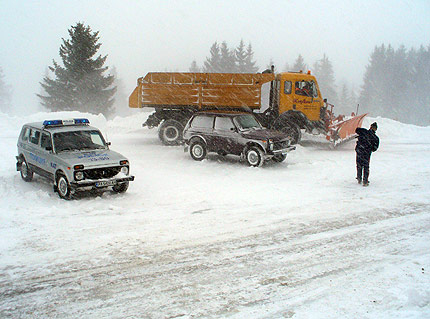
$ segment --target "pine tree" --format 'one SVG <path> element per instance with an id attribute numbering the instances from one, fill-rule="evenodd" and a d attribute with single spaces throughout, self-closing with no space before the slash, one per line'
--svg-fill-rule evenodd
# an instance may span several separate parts
<path id="1" fill-rule="evenodd" d="M 387 50 L 383 43 L 380 47 L 376 46 L 370 57 L 369 64 L 366 66 L 366 70 L 364 75 L 362 89 L 359 100 L 364 112 L 369 112 L 372 116 L 383 115 L 384 111 L 383 109 L 386 102 L 386 77 L 387 67 L 386 63 L 387 59 Z"/>
<path id="2" fill-rule="evenodd" d="M 189 71 L 193 73 L 197 73 L 201 72 L 201 70 L 199 66 L 198 66 L 196 61 L 194 60 L 193 60 L 189 69 Z"/>
<path id="3" fill-rule="evenodd" d="M 206 58 L 206 60 L 204 63 L 204 72 L 205 72 L 212 73 L 210 72 L 217 73 L 222 72 L 221 69 L 220 62 L 221 58 L 219 46 L 217 42 L 216 42 L 211 46 L 210 51 L 210 58 Z"/>
<path id="4" fill-rule="evenodd" d="M 292 71 L 297 72 L 301 71 L 306 72 L 307 66 L 304 61 L 304 59 L 300 53 L 299 55 L 295 62 L 293 66 Z"/>
<path id="5" fill-rule="evenodd" d="M 337 106 L 337 112 L 345 114 L 345 109 L 346 111 L 349 107 L 350 103 L 349 96 L 349 92 L 348 87 L 346 83 L 343 83 L 342 86 L 339 96 L 339 102 Z"/>
<path id="6" fill-rule="evenodd" d="M 228 73 L 233 73 L 237 70 L 236 69 L 235 57 L 231 50 L 228 48 L 227 43 L 223 41 L 220 48 L 220 56 L 221 54 L 220 60 L 220 64 L 221 72 Z"/>
<path id="7" fill-rule="evenodd" d="M 378 115 L 401 121 L 422 125 L 430 125 L 430 111 L 427 105 L 430 105 L 430 97 L 428 93 L 430 90 L 430 47 L 426 50 L 422 45 L 419 50 L 411 49 L 408 52 L 402 44 L 396 51 L 390 44 L 386 47 L 383 43 L 380 47 L 376 46 L 370 57 L 369 64 L 366 68 L 362 89 L 360 96 L 360 104 L 366 112 L 370 112 L 374 116 Z"/>
<path id="8" fill-rule="evenodd" d="M 411 88 L 410 92 L 408 96 L 414 96 L 415 109 L 417 109 L 414 123 L 421 125 L 430 125 L 430 78 L 430 45 L 425 48 L 422 45 L 418 51 L 417 51 L 415 60 L 411 68 L 414 72 L 410 75 L 411 77 Z"/>
<path id="9" fill-rule="evenodd" d="M 253 59 L 254 52 L 253 52 L 251 43 L 249 43 L 247 48 L 246 53 L 244 69 L 245 69 L 247 73 L 256 73 L 258 70 L 259 69 L 256 63 Z"/>
<path id="10" fill-rule="evenodd" d="M 327 98 L 329 103 L 337 105 L 337 97 L 335 81 L 334 73 L 332 65 L 327 56 L 324 54 L 322 59 L 318 60 L 314 65 L 314 73 L 318 81 L 319 87 L 321 91 L 323 98 Z"/>
<path id="11" fill-rule="evenodd" d="M 40 84 L 47 95 L 38 95 L 43 105 L 50 110 L 56 111 L 65 110 L 75 110 L 84 112 L 101 113 L 108 116 L 112 110 L 112 106 L 114 102 L 113 96 L 117 88 L 112 86 L 115 77 L 111 75 L 104 75 L 108 68 L 104 65 L 108 55 L 94 58 L 102 43 L 98 43 L 99 37 L 99 31 L 93 33 L 89 26 L 86 26 L 82 23 L 78 23 L 68 30 L 70 38 L 69 40 L 62 39 L 63 43 L 60 47 L 59 53 L 64 66 L 59 65 L 54 59 L 53 66 L 48 68 L 55 75 L 53 80 L 47 75 Z"/>
<path id="12" fill-rule="evenodd" d="M 235 56 L 237 72 L 242 73 L 247 73 L 248 71 L 246 66 L 247 62 L 246 60 L 247 56 L 247 53 L 245 47 L 244 41 L 241 39 L 239 46 L 235 49 Z"/>
<path id="13" fill-rule="evenodd" d="M 2 68 L 0 66 L 0 112 L 2 112 L 6 113 L 12 110 L 10 105 L 11 101 L 11 89 L 9 85 L 4 81 L 4 76 Z"/>

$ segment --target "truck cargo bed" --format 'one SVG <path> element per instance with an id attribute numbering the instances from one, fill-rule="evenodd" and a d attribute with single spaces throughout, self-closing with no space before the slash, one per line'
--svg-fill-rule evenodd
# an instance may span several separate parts
<path id="1" fill-rule="evenodd" d="M 236 108 L 247 107 L 251 109 L 259 109 L 261 104 L 261 85 L 274 80 L 274 74 L 246 74 L 224 73 L 183 73 L 161 72 L 155 72 L 149 73 L 144 77 L 138 79 L 138 85 L 133 92 L 129 99 L 129 106 L 134 108 L 151 107 L 158 107 L 208 109 L 215 108 L 227 109 Z"/>

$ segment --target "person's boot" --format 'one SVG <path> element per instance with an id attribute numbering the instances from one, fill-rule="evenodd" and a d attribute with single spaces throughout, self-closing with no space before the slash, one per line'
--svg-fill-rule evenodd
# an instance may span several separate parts
<path id="1" fill-rule="evenodd" d="M 357 177 L 356 179 L 359 185 L 360 184 L 362 183 L 362 182 L 361 178 L 359 178 Z"/>
<path id="2" fill-rule="evenodd" d="M 363 181 L 363 186 L 369 186 L 369 181 Z"/>

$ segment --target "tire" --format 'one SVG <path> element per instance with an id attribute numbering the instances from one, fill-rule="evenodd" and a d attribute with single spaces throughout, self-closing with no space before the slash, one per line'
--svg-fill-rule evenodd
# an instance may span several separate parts
<path id="1" fill-rule="evenodd" d="M 203 141 L 199 140 L 195 140 L 190 143 L 190 154 L 193 159 L 197 161 L 201 161 L 205 158 L 207 153 L 207 149 L 205 144 Z"/>
<path id="2" fill-rule="evenodd" d="M 67 179 L 63 174 L 59 174 L 57 177 L 57 192 L 60 198 L 68 200 L 71 198 L 71 190 L 70 185 Z"/>
<path id="3" fill-rule="evenodd" d="M 183 135 L 184 125 L 176 120 L 170 119 L 169 120 L 165 120 L 161 125 L 159 131 L 159 137 L 163 144 L 168 145 L 178 145 L 182 143 L 183 139 Z"/>
<path id="4" fill-rule="evenodd" d="M 293 123 L 289 122 L 284 123 L 284 124 L 280 129 L 281 132 L 285 133 L 289 136 L 291 140 L 291 144 L 297 144 L 300 142 L 301 138 L 301 131 L 299 126 Z"/>
<path id="5" fill-rule="evenodd" d="M 22 158 L 21 166 L 20 171 L 21 176 L 24 181 L 28 182 L 32 181 L 33 177 L 33 173 L 29 167 L 25 159 L 26 158 Z"/>
<path id="6" fill-rule="evenodd" d="M 255 167 L 261 167 L 264 161 L 263 154 L 263 152 L 259 147 L 253 146 L 246 150 L 245 155 L 246 160 L 249 165 Z"/>
<path id="7" fill-rule="evenodd" d="M 126 192 L 129 186 L 129 182 L 127 181 L 122 183 L 121 183 L 114 186 L 113 186 L 112 190 L 116 193 L 122 193 Z"/>
<path id="8" fill-rule="evenodd" d="M 282 154 L 278 155 L 273 156 L 272 160 L 279 163 L 284 161 L 287 157 L 287 156 L 285 153 L 284 155 Z"/>

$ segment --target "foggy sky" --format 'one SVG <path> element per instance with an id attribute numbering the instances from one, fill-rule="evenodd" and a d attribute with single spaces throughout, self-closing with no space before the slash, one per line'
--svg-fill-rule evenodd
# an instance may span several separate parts
<path id="1" fill-rule="evenodd" d="M 371 52 L 376 45 L 391 44 L 396 48 L 403 43 L 407 48 L 430 44 L 430 0 L 404 1 L 399 0 L 323 1 L 256 0 L 198 1 L 117 1 L 101 0 L 83 1 L 48 0 L 36 1 L 0 0 L 0 66 L 3 70 L 6 82 L 13 87 L 13 107 L 19 111 L 25 109 L 38 110 L 39 101 L 35 94 L 40 92 L 40 82 L 53 60 L 61 62 L 58 51 L 63 38 L 69 39 L 67 30 L 79 21 L 91 26 L 93 31 L 100 31 L 101 55 L 108 54 L 106 66 L 116 67 L 119 78 L 123 81 L 127 95 L 131 93 L 138 78 L 151 71 L 187 71 L 193 59 L 201 66 L 209 53 L 210 46 L 216 41 L 226 41 L 230 48 L 236 47 L 241 39 L 252 44 L 257 65 L 263 70 L 272 58 L 280 71 L 288 61 L 291 66 L 299 54 L 303 55 L 305 62 L 311 65 L 325 53 L 333 64 L 337 82 L 345 80 L 359 88 Z"/>

